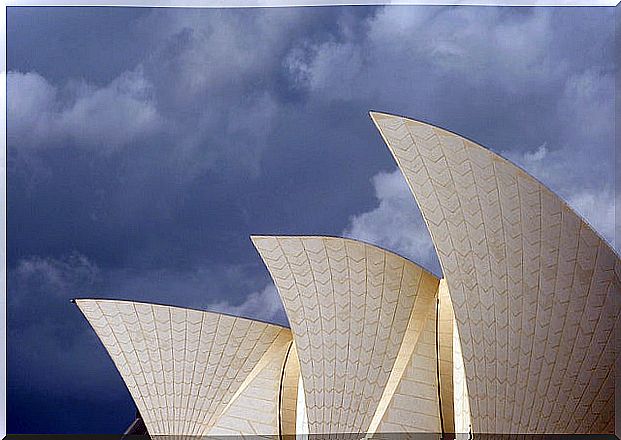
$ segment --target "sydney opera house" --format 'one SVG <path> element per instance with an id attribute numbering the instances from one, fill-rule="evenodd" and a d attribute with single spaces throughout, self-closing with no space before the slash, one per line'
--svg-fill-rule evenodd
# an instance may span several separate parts
<path id="1" fill-rule="evenodd" d="M 615 433 L 615 367 L 619 334 L 621 261 L 613 249 L 561 199 L 520 168 L 468 139 L 431 125 L 406 118 L 373 112 L 372 118 L 409 185 L 431 235 L 442 269 L 442 279 L 393 252 L 351 239 L 316 236 L 252 236 L 252 240 L 278 289 L 291 328 L 222 314 L 161 305 L 115 300 L 79 299 L 75 301 L 112 358 L 135 403 L 139 414 L 133 428 L 141 424 L 151 437 L 254 436 L 277 437 L 303 435 L 373 437 L 388 433 L 540 434 Z"/>

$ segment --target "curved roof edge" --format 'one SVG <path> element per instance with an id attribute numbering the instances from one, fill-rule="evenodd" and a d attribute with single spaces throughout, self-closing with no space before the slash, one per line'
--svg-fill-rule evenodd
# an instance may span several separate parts
<path id="1" fill-rule="evenodd" d="M 224 316 L 239 319 L 260 323 L 290 330 L 290 327 L 260 319 L 252 318 L 244 316 L 236 315 L 229 313 L 209 310 L 205 310 L 191 307 L 186 307 L 168 304 L 153 302 L 111 298 L 85 297 L 87 298 L 74 298 L 70 299 L 70 302 L 76 304 L 81 301 L 89 301 L 112 302 L 127 303 L 156 306 L 165 307 L 173 309 L 192 311 L 214 315 Z"/>
<path id="2" fill-rule="evenodd" d="M 298 238 L 302 239 L 307 238 L 315 238 L 336 239 L 364 245 L 372 247 L 387 253 L 404 260 L 414 265 L 435 278 L 439 280 L 443 278 L 429 269 L 405 256 L 402 255 L 395 251 L 391 250 L 379 245 L 362 240 L 353 238 L 333 235 L 323 235 L 287 234 L 281 235 L 253 234 L 249 237 L 254 244 L 256 238 L 260 239 L 263 238 Z"/>
<path id="3" fill-rule="evenodd" d="M 486 147 L 477 141 L 473 139 L 451 130 L 429 122 L 394 113 L 370 110 L 369 115 L 389 150 L 392 151 L 387 140 L 384 136 L 382 131 L 377 122 L 376 116 L 380 116 L 398 118 L 426 125 L 435 129 L 443 131 L 452 136 L 456 136 L 465 140 L 471 143 L 475 146 L 483 150 L 496 156 L 510 165 L 520 170 L 544 189 L 548 191 L 556 197 L 590 229 L 605 243 L 610 247 L 617 257 L 621 259 L 621 250 L 619 253 L 614 245 L 605 237 L 581 214 L 574 209 L 563 197 L 525 169 L 520 165 L 507 158 L 502 154 Z"/>

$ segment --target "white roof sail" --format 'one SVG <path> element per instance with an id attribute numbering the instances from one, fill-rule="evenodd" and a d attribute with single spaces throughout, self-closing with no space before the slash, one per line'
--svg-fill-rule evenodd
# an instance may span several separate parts
<path id="1" fill-rule="evenodd" d="M 278 237 L 256 236 L 252 239 L 272 276 L 283 302 L 292 330 L 298 353 L 310 434 L 367 433 L 373 419 L 375 429 L 384 416 L 391 416 L 386 410 L 398 391 L 405 390 L 412 403 L 420 393 L 433 389 L 431 399 L 436 399 L 430 411 L 435 420 L 429 421 L 425 411 L 417 412 L 425 421 L 416 419 L 416 411 L 408 412 L 409 423 L 429 432 L 439 432 L 439 408 L 437 400 L 437 382 L 435 374 L 423 376 L 430 381 L 423 387 L 400 385 L 406 374 L 419 339 L 429 342 L 425 324 L 429 312 L 433 313 L 439 279 L 400 256 L 368 244 L 348 239 L 329 237 Z M 424 349 L 432 361 L 430 368 L 435 372 L 435 346 Z M 417 362 L 410 370 L 418 369 Z"/>
<path id="2" fill-rule="evenodd" d="M 612 433 L 614 429 L 614 328 L 620 316 L 620 260 L 609 245 L 557 196 L 521 169 L 490 151 L 462 137 L 431 125 L 402 117 L 372 112 L 371 116 L 387 144 L 417 201 L 430 232 L 448 285 L 461 341 L 473 431 L 480 433 Z"/>
<path id="3" fill-rule="evenodd" d="M 230 430 L 238 434 L 278 435 L 278 393 L 284 360 L 292 339 L 290 330 L 279 326 L 226 315 L 167 306 L 126 301 L 80 299 L 75 301 L 112 358 L 140 412 L 150 436 L 207 435 L 215 427 L 214 431 Z M 261 414 L 246 412 L 243 420 L 236 419 L 244 409 L 273 398 L 273 404 L 268 408 L 261 406 Z"/>

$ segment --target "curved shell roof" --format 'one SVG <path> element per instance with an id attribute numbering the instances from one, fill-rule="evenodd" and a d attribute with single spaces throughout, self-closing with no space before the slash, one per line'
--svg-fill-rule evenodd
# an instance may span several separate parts
<path id="1" fill-rule="evenodd" d="M 127 386 L 152 436 L 222 436 L 315 434 L 444 432 L 507 433 L 610 433 L 614 431 L 615 353 L 621 308 L 621 262 L 610 246 L 558 197 L 518 167 L 469 140 L 428 124 L 388 114 L 370 113 L 418 202 L 434 242 L 445 278 L 441 280 L 401 256 L 368 244 L 344 238 L 313 236 L 259 236 L 251 237 L 278 288 L 292 329 L 221 314 L 153 304 L 112 300 L 75 300 L 105 346 Z"/>
<path id="2" fill-rule="evenodd" d="M 418 203 L 430 232 L 447 282 L 461 339 L 473 430 L 480 433 L 583 433 L 614 432 L 614 328 L 620 313 L 620 260 L 609 245 L 557 196 L 521 169 L 490 151 L 462 137 L 431 125 L 402 117 L 379 113 L 370 114 L 386 142 Z"/>
<path id="3" fill-rule="evenodd" d="M 348 239 L 316 236 L 276 237 L 255 236 L 251 238 L 269 270 L 283 300 L 297 347 L 304 389 L 310 434 L 341 433 L 364 433 L 376 429 L 381 421 L 400 431 L 413 427 L 418 431 L 439 432 L 435 350 L 432 337 L 428 340 L 427 316 L 434 316 L 434 306 L 439 280 L 406 259 L 374 246 Z M 408 425 L 399 427 L 385 409 L 394 404 L 395 396 L 406 393 L 406 397 L 395 404 L 405 407 L 395 409 L 400 421 L 406 413 L 411 418 Z M 427 362 L 409 362 L 417 347 L 429 358 Z M 421 373 L 418 384 L 412 382 L 416 373 Z M 422 397 L 414 409 L 406 403 L 414 404 L 417 397 Z M 423 403 L 425 407 L 417 416 L 411 410 L 421 410 Z M 417 341 L 422 338 L 426 335 L 425 346 Z"/>
<path id="4" fill-rule="evenodd" d="M 279 400 L 281 372 L 292 341 L 291 330 L 282 327 L 232 316 L 168 306 L 125 301 L 80 299 L 76 303 L 95 331 L 113 360 L 141 414 L 150 435 L 242 435 L 246 434 L 279 435 Z"/>

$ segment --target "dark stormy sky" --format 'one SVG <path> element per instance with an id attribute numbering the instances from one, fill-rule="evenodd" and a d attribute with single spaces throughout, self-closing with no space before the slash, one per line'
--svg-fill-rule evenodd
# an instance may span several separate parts
<path id="1" fill-rule="evenodd" d="M 614 8 L 341 7 L 229 10 L 94 8 L 10 8 L 8 12 L 8 430 L 12 433 L 118 433 L 133 420 L 133 404 L 111 361 L 69 298 L 96 297 L 134 299 L 216 310 L 287 323 L 275 290 L 249 238 L 250 234 L 323 234 L 352 236 L 399 252 L 439 274 L 439 265 L 416 206 L 367 113 L 370 108 L 420 118 L 462 134 L 517 162 L 561 195 L 612 242 L 614 232 Z"/>

